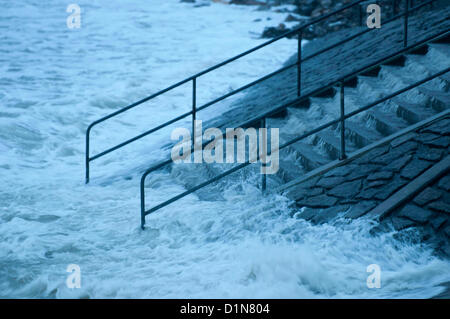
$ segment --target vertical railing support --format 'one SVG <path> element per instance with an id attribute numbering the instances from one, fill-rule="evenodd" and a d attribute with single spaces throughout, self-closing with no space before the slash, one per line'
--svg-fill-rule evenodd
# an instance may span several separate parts
<path id="1" fill-rule="evenodd" d="M 266 165 L 263 161 L 261 156 L 262 154 L 267 155 L 267 151 L 266 147 L 268 146 L 267 139 L 267 131 L 262 129 L 266 129 L 266 121 L 264 116 L 261 120 L 260 124 L 261 132 L 262 132 L 261 137 L 262 137 L 260 141 L 259 142 L 259 150 L 260 154 L 259 159 L 260 157 L 261 165 L 262 167 Z M 263 195 L 266 191 L 266 177 L 265 170 L 262 170 L 261 174 L 262 174 L 261 188 Z M 265 162 L 266 158 L 264 158 Z M 260 149 L 263 148 L 262 150 Z"/>
<path id="2" fill-rule="evenodd" d="M 141 178 L 140 185 L 140 190 L 141 208 L 141 229 L 144 230 L 145 228 L 145 186 L 145 180 L 147 175 L 148 174 L 144 173 Z"/>
<path id="3" fill-rule="evenodd" d="M 300 29 L 298 34 L 298 38 L 297 57 L 297 96 L 300 97 L 301 95 L 301 73 L 302 69 L 301 65 L 302 61 L 302 46 L 301 44 L 303 35 L 303 31 L 304 30 Z"/>
<path id="4" fill-rule="evenodd" d="M 393 0 L 392 3 L 392 17 L 394 17 L 395 16 L 397 12 L 397 7 L 396 9 L 397 5 L 397 0 Z"/>
<path id="5" fill-rule="evenodd" d="M 86 153 L 85 164 L 86 168 L 85 183 L 88 184 L 89 182 L 89 166 L 90 162 L 89 157 L 89 142 L 87 139 L 86 144 Z"/>
<path id="6" fill-rule="evenodd" d="M 406 0 L 405 8 L 404 21 L 404 34 L 403 43 L 403 47 L 407 47 L 408 29 L 408 24 L 409 6 L 409 0 Z"/>
<path id="7" fill-rule="evenodd" d="M 344 78 L 340 83 L 340 134 L 341 149 L 340 154 L 340 160 L 342 160 L 346 159 L 345 146 L 345 117 L 344 92 Z"/>
<path id="8" fill-rule="evenodd" d="M 85 150 L 86 148 L 85 161 L 85 166 L 86 170 L 85 175 L 85 183 L 87 184 L 89 183 L 90 173 L 90 159 L 89 155 L 90 149 L 90 133 L 92 126 L 91 124 L 87 129 L 86 134 L 86 145 Z"/>
<path id="9" fill-rule="evenodd" d="M 195 137 L 196 139 L 195 133 L 196 135 L 195 129 L 196 111 L 196 78 L 194 77 L 192 81 L 192 146 L 194 149 L 195 151 L 194 145 L 195 147 Z"/>

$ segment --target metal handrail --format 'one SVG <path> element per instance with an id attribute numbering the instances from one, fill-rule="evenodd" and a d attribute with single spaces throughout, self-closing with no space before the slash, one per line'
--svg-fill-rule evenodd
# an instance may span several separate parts
<path id="1" fill-rule="evenodd" d="M 255 47 L 220 63 L 185 79 L 160 91 L 127 106 L 101 118 L 91 123 L 88 127 L 86 133 L 86 152 L 85 156 L 86 176 L 86 183 L 89 183 L 90 171 L 90 162 L 129 144 L 161 129 L 182 119 L 192 115 L 192 129 L 194 129 L 194 123 L 197 112 L 244 90 L 278 74 L 294 66 L 297 66 L 297 97 L 301 96 L 301 67 L 302 63 L 310 59 L 364 34 L 374 29 L 367 29 L 362 31 L 328 47 L 318 51 L 302 59 L 301 45 L 302 33 L 305 28 L 322 21 L 334 15 L 360 4 L 367 0 L 358 0 L 332 12 L 316 18 L 305 24 L 293 30 L 287 32 Z M 97 154 L 93 156 L 89 156 L 90 146 L 90 135 L 92 128 L 98 124 L 127 111 L 139 105 L 176 88 L 192 80 L 192 110 L 182 114 L 166 122 L 121 143 Z M 201 76 L 262 48 L 283 38 L 288 37 L 298 33 L 297 61 L 239 88 L 224 95 L 199 107 L 196 106 L 196 79 Z M 385 23 L 395 20 L 399 17 L 404 16 L 406 22 L 408 14 L 413 11 L 417 10 L 426 5 L 431 4 L 437 0 L 428 0 L 415 7 L 411 8 L 407 5 L 405 11 L 399 15 L 395 15 L 395 5 L 397 1 L 393 0 L 393 17 L 387 20 Z M 407 21 L 404 26 L 404 44 L 407 44 Z M 409 0 L 405 1 L 409 4 Z"/>
<path id="2" fill-rule="evenodd" d="M 341 135 L 341 149 L 340 160 L 346 159 L 344 134 L 345 132 L 345 120 L 353 116 L 369 109 L 396 96 L 414 88 L 439 76 L 450 71 L 450 67 L 444 70 L 395 92 L 391 94 L 350 113 L 345 114 L 344 99 L 344 85 L 345 81 L 370 70 L 398 57 L 423 45 L 430 42 L 450 35 L 450 31 L 446 30 L 434 35 L 393 53 L 353 72 L 345 75 L 333 82 L 306 95 L 275 109 L 269 111 L 242 124 L 243 126 L 260 121 L 264 124 L 266 118 L 284 109 L 293 103 L 297 103 L 317 93 L 328 89 L 336 84 L 340 84 L 340 108 L 341 114 L 339 118 L 322 125 L 289 141 L 281 145 L 278 149 L 282 149 L 303 139 L 335 124 L 340 123 Z M 145 209 L 145 181 L 147 176 L 151 173 L 172 162 L 171 160 L 167 160 L 152 167 L 143 173 L 140 182 L 141 212 L 141 228 L 144 229 L 145 221 L 145 216 L 162 208 L 210 184 L 215 182 L 228 175 L 249 165 L 249 160 L 206 181 L 148 210 Z M 262 178 L 263 192 L 265 188 L 266 177 L 263 173 Z M 208 141 L 202 144 L 204 146 L 211 141 Z M 194 145 L 190 151 L 192 153 Z M 222 133 L 221 139 L 224 134 Z"/>

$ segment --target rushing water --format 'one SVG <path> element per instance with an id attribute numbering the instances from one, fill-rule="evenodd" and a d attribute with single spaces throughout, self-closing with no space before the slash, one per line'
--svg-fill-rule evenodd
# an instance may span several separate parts
<path id="1" fill-rule="evenodd" d="M 139 229 L 139 170 L 165 156 L 158 146 L 168 141 L 167 130 L 93 162 L 91 184 L 84 185 L 84 146 L 85 130 L 90 122 L 201 70 L 262 42 L 258 36 L 266 25 L 276 25 L 285 19 L 285 14 L 217 3 L 199 7 L 176 0 L 77 1 L 81 11 L 81 29 L 67 29 L 67 5 L 75 1 L 2 0 L 0 8 L 0 297 L 82 298 L 147 297 L 155 298 L 186 297 L 302 298 L 309 297 L 431 297 L 442 290 L 437 284 L 450 280 L 450 263 L 433 256 L 431 250 L 421 244 L 396 241 L 394 232 L 374 237 L 369 234 L 371 223 L 363 220 L 315 226 L 291 216 L 286 199 L 280 196 L 262 197 L 252 182 L 229 183 L 218 201 L 206 201 L 192 195 L 146 218 L 148 227 L 144 232 Z M 137 133 L 190 109 L 191 86 L 186 86 L 94 129 L 91 156 Z M 198 103 L 207 101 L 274 70 L 296 50 L 296 41 L 284 40 L 275 46 L 198 80 Z M 185 188 L 166 172 L 158 172 L 150 177 L 147 191 L 148 205 L 154 205 Z M 377 263 L 382 271 L 381 289 L 368 289 L 366 266 Z M 67 267 L 70 263 L 81 266 L 81 289 L 66 288 Z M 217 115 L 228 106 L 223 103 L 203 116 Z"/>

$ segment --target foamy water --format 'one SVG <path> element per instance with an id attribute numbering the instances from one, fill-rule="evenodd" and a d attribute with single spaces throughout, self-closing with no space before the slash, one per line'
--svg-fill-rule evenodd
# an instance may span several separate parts
<path id="1" fill-rule="evenodd" d="M 315 226 L 291 216 L 288 201 L 280 196 L 262 197 L 253 180 L 228 184 L 220 201 L 203 201 L 193 194 L 147 218 L 147 230 L 139 229 L 139 168 L 146 167 L 166 156 L 157 146 L 168 142 L 169 129 L 92 163 L 92 177 L 90 185 L 84 185 L 84 146 L 85 130 L 90 122 L 203 69 L 261 43 L 258 36 L 266 25 L 276 25 L 285 19 L 285 14 L 257 10 L 253 7 L 228 6 L 221 4 L 199 7 L 174 0 L 135 0 L 110 3 L 106 1 L 77 1 L 81 8 L 82 27 L 77 31 L 66 27 L 66 6 L 73 1 L 27 1 L 2 1 L 0 13 L 0 250 L 0 297 L 112 298 L 229 297 L 255 298 L 376 297 L 431 297 L 442 290 L 437 284 L 450 280 L 450 263 L 433 256 L 431 250 L 423 245 L 397 241 L 393 232 L 374 237 L 369 234 L 371 223 L 363 220 Z M 190 109 L 191 87 L 187 85 L 93 130 L 92 155 Z M 202 104 L 280 67 L 296 48 L 296 40 L 284 40 L 275 46 L 198 80 L 198 101 Z M 148 178 L 147 205 L 154 205 L 185 189 L 168 172 L 157 172 Z M 366 266 L 376 263 L 382 270 L 381 289 L 369 289 L 366 285 Z M 69 289 L 66 285 L 68 264 L 78 264 L 81 268 L 81 289 Z M 225 110 L 229 102 L 225 101 L 200 117 L 207 118 Z M 186 121 L 176 125 L 190 125 Z"/>

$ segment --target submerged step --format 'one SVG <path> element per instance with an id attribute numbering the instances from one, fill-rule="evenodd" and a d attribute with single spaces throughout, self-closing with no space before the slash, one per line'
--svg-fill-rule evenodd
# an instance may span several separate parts
<path id="1" fill-rule="evenodd" d="M 445 35 L 447 36 L 442 37 L 439 39 L 431 42 L 433 42 L 433 44 L 437 43 L 442 44 L 450 44 L 450 34 Z"/>
<path id="2" fill-rule="evenodd" d="M 392 101 L 397 105 L 397 115 L 407 121 L 408 123 L 413 124 L 424 120 L 434 115 L 433 109 L 414 103 L 408 102 L 402 99 L 398 98 L 394 98 Z"/>
<path id="3" fill-rule="evenodd" d="M 375 121 L 376 127 L 378 131 L 384 135 L 390 135 L 396 133 L 400 130 L 408 126 L 407 122 L 400 118 L 394 113 L 387 113 L 376 109 L 368 111 L 368 117 Z"/>
<path id="4" fill-rule="evenodd" d="M 448 73 L 445 73 L 438 77 L 441 79 L 446 82 L 448 83 L 446 84 L 450 84 L 450 72 L 446 72 Z"/>
<path id="5" fill-rule="evenodd" d="M 403 55 L 400 56 L 395 58 L 381 64 L 385 65 L 394 66 L 399 66 L 403 67 L 405 65 L 406 57 Z"/>
<path id="6" fill-rule="evenodd" d="M 357 87 L 358 83 L 358 78 L 356 75 L 355 77 L 348 79 L 344 81 L 344 85 L 345 87 L 349 87 L 353 88 Z"/>
<path id="7" fill-rule="evenodd" d="M 295 179 L 306 173 L 304 168 L 299 164 L 296 163 L 295 160 L 287 158 L 288 159 L 280 158 L 279 169 L 277 173 L 277 175 L 281 178 L 284 183 L 286 183 Z"/>
<path id="8" fill-rule="evenodd" d="M 450 52 L 450 46 L 449 44 L 435 43 L 430 43 L 429 46 L 429 53 L 436 58 L 440 58 L 444 60 L 442 61 L 446 61 L 449 57 L 450 55 L 449 50 Z"/>
<path id="9" fill-rule="evenodd" d="M 373 93 L 378 97 L 379 97 L 383 96 L 385 89 L 386 91 L 386 86 L 383 85 L 382 81 L 383 80 L 378 77 L 357 76 L 360 78 L 359 85 L 360 86 L 358 89 L 360 92 L 359 98 L 366 103 L 367 103 L 367 97 L 366 95 L 370 93 L 366 90 L 369 90 Z"/>
<path id="10" fill-rule="evenodd" d="M 423 57 L 419 57 L 411 56 L 409 58 L 410 63 L 412 63 L 415 67 L 414 69 L 420 72 L 420 76 L 427 75 L 431 75 L 438 72 L 442 70 L 443 65 L 437 65 L 435 59 L 427 54 Z M 450 71 L 439 76 L 438 79 L 445 82 L 447 84 L 443 89 L 447 91 L 450 87 Z"/>
<path id="11" fill-rule="evenodd" d="M 321 166 L 329 162 L 330 160 L 317 152 L 313 149 L 313 145 L 307 144 L 303 142 L 296 142 L 288 147 L 300 160 L 300 161 L 304 166 L 307 171 L 309 171 Z"/>
<path id="12" fill-rule="evenodd" d="M 428 53 L 429 47 L 428 45 L 423 45 L 413 50 L 408 52 L 407 54 L 418 55 L 426 55 Z"/>
<path id="13" fill-rule="evenodd" d="M 336 159 L 340 158 L 341 148 L 341 142 L 340 137 L 336 136 L 333 131 L 328 130 L 326 131 L 322 131 L 317 134 L 315 140 L 316 144 L 322 143 L 324 148 L 329 155 L 332 159 Z M 353 152 L 356 148 L 347 141 L 345 146 L 346 152 Z"/>
<path id="14" fill-rule="evenodd" d="M 336 89 L 332 87 L 329 88 L 324 90 L 323 90 L 318 93 L 314 94 L 313 97 L 325 98 L 329 98 L 334 97 L 334 96 L 336 93 Z"/>
<path id="15" fill-rule="evenodd" d="M 272 118 L 278 119 L 287 117 L 288 113 L 287 108 L 283 108 L 283 109 L 271 114 L 272 115 L 268 116 L 269 119 Z"/>
<path id="16" fill-rule="evenodd" d="M 300 99 L 296 101 L 295 101 L 289 105 L 289 107 L 296 108 L 309 108 L 311 104 L 310 98 L 305 98 L 307 99 Z"/>
<path id="17" fill-rule="evenodd" d="M 422 86 L 418 87 L 419 92 L 431 98 L 432 102 L 431 106 L 440 112 L 445 110 L 449 108 L 450 106 L 450 93 L 429 89 Z"/>
<path id="18" fill-rule="evenodd" d="M 362 124 L 360 124 L 349 120 L 345 122 L 346 136 L 348 136 L 350 140 L 354 143 L 359 147 L 363 147 L 384 137 L 380 133 L 373 129 L 371 129 Z"/>
<path id="19" fill-rule="evenodd" d="M 371 68 L 372 69 L 366 71 L 360 74 L 363 76 L 372 77 L 377 77 L 381 69 L 381 67 L 379 66 L 378 66 Z"/>

